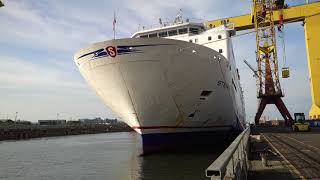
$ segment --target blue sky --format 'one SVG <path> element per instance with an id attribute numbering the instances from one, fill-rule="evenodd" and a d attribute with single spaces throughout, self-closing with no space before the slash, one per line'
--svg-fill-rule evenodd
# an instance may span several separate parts
<path id="1" fill-rule="evenodd" d="M 111 1 L 96 0 L 88 1 L 80 0 L 76 1 L 54 0 L 26 0 L 22 1 L 14 0 L 3 0 L 5 7 L 0 8 L 0 104 L 0 119 L 8 117 L 13 119 L 16 111 L 19 119 L 35 121 L 39 119 L 54 119 L 59 112 L 59 117 L 67 120 L 88 117 L 116 117 L 102 102 L 84 81 L 73 62 L 73 55 L 75 51 L 92 43 L 109 39 L 113 36 L 112 28 L 113 12 L 117 11 L 117 38 L 123 38 L 128 37 L 138 29 L 139 25 L 148 25 L 157 24 L 159 17 L 165 20 L 172 20 L 181 7 L 185 16 L 194 19 L 213 20 L 219 18 L 240 15 L 250 12 L 251 0 L 240 1 L 228 0 L 177 0 L 173 1 L 165 0 L 123 0 Z M 285 34 L 287 66 L 291 69 L 291 77 L 281 81 L 286 96 L 284 100 L 288 107 L 290 112 L 303 112 L 308 113 L 311 102 L 308 72 L 305 50 L 304 31 L 300 23 L 285 25 Z M 245 93 L 247 120 L 253 120 L 257 105 L 255 80 L 251 72 L 241 60 L 245 59 L 255 66 L 255 36 L 250 35 L 233 38 L 234 49 L 241 76 L 241 80 Z M 271 118 L 281 117 L 273 106 L 268 106 L 265 114 Z M 304 4 L 304 0 L 287 0 L 288 5 Z M 279 53 L 283 55 L 282 44 L 278 42 Z M 283 67 L 282 55 L 279 59 L 280 67 Z"/>

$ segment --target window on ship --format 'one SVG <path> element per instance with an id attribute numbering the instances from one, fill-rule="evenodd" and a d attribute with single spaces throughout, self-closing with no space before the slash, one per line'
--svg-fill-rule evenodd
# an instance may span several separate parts
<path id="1" fill-rule="evenodd" d="M 159 32 L 159 37 L 167 37 L 167 35 L 168 37 L 167 32 Z"/>
<path id="2" fill-rule="evenodd" d="M 184 34 L 188 33 L 188 29 L 186 28 L 182 28 L 184 29 L 180 29 L 178 30 L 179 34 Z"/>
<path id="3" fill-rule="evenodd" d="M 199 34 L 199 29 L 197 28 L 189 28 L 189 32 L 192 34 Z"/>
<path id="4" fill-rule="evenodd" d="M 170 30 L 172 31 L 168 31 L 169 36 L 173 36 L 177 35 L 177 30 Z"/>
<path id="5" fill-rule="evenodd" d="M 148 35 L 140 35 L 140 38 L 148 38 Z"/>
<path id="6" fill-rule="evenodd" d="M 149 34 L 149 38 L 157 37 L 158 36 L 157 33 L 152 33 L 154 34 Z"/>

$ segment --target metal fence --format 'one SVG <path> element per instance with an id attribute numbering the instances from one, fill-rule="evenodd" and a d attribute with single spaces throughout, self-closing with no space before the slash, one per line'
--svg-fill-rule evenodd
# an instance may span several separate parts
<path id="1" fill-rule="evenodd" d="M 249 127 L 243 131 L 230 145 L 206 170 L 206 176 L 211 178 L 211 180 L 215 180 L 220 179 L 218 180 L 227 179 L 247 179 L 247 173 L 249 164 L 248 161 L 249 145 L 250 127 Z"/>

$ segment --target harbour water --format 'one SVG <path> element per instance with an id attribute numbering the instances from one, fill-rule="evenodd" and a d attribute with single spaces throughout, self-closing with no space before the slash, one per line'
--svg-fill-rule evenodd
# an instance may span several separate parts
<path id="1" fill-rule="evenodd" d="M 141 152 L 141 143 L 140 136 L 134 132 L 124 132 L 122 133 L 111 133 L 57 137 L 41 138 L 17 141 L 4 141 L 0 142 L 0 179 L 16 179 L 20 180 L 25 179 L 46 179 L 50 180 L 57 179 L 95 179 L 116 180 L 139 179 L 143 180 L 152 179 L 207 179 L 204 175 L 204 171 L 224 149 L 220 148 L 214 152 L 189 152 L 173 153 L 153 154 L 146 156 L 140 156 Z"/>

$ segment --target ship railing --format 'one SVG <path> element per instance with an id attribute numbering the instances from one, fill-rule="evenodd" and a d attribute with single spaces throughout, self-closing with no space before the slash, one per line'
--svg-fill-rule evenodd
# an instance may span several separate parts
<path id="1" fill-rule="evenodd" d="M 149 30 L 152 29 L 161 28 L 169 26 L 178 25 L 176 24 L 192 23 L 205 24 L 205 20 L 199 19 L 184 19 L 183 21 L 179 22 L 167 21 L 161 22 L 161 24 L 146 25 L 143 26 L 139 25 L 138 30 L 139 31 Z"/>
<path id="2" fill-rule="evenodd" d="M 242 132 L 218 158 L 207 168 L 205 172 L 207 178 L 208 177 L 212 179 L 210 180 L 215 180 L 220 179 L 218 180 L 227 179 L 247 179 L 247 175 L 249 164 L 248 159 L 249 147 L 250 127 L 248 127 Z"/>

